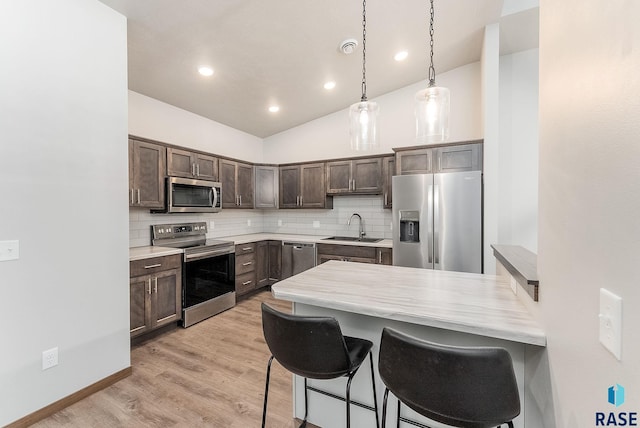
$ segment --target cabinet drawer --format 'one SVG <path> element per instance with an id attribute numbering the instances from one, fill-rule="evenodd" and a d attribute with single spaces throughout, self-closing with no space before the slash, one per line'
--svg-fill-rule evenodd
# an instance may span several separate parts
<path id="1" fill-rule="evenodd" d="M 144 275 L 153 274 L 162 271 L 181 267 L 182 261 L 182 254 L 176 254 L 176 255 L 157 257 L 140 260 L 130 261 L 130 276 L 131 278 Z"/>
<path id="2" fill-rule="evenodd" d="M 331 244 L 317 244 L 317 254 L 341 256 L 348 257 L 367 258 L 375 260 L 376 256 L 376 247 L 371 247 Z"/>
<path id="3" fill-rule="evenodd" d="M 236 257 L 241 256 L 239 255 L 250 253 L 255 253 L 256 244 L 255 242 L 253 243 L 249 243 L 235 246 Z"/>
<path id="4" fill-rule="evenodd" d="M 255 288 L 255 272 L 250 272 L 239 275 L 236 275 L 235 284 L 236 293 L 239 295 L 245 294 Z"/>
<path id="5" fill-rule="evenodd" d="M 236 255 L 236 275 L 241 275 L 248 272 L 253 272 L 255 269 L 255 256 L 252 252 L 248 254 Z"/>

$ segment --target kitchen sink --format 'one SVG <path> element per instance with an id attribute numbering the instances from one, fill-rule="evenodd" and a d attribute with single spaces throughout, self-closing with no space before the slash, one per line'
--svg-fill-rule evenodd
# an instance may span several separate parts
<path id="1" fill-rule="evenodd" d="M 382 240 L 381 238 L 360 238 L 356 237 L 340 236 L 331 236 L 333 237 L 323 238 L 323 240 L 345 241 L 356 242 L 374 243 L 378 242 Z"/>

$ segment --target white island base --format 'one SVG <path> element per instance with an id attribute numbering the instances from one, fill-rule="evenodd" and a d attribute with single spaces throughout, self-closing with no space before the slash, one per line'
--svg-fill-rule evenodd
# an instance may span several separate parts
<path id="1" fill-rule="evenodd" d="M 546 340 L 544 334 L 501 278 L 493 276 L 331 261 L 273 285 L 272 290 L 274 297 L 294 302 L 294 314 L 332 316 L 338 320 L 345 335 L 360 337 L 373 341 L 374 365 L 379 413 L 381 417 L 384 386 L 378 376 L 377 365 L 380 338 L 383 327 L 390 327 L 413 336 L 443 344 L 469 346 L 499 346 L 507 349 L 512 358 L 521 401 L 521 414 L 514 421 L 514 427 L 525 427 L 526 398 L 525 389 L 525 354 L 527 346 L 545 346 Z M 345 427 L 345 406 L 343 402 L 309 391 L 308 421 L 323 428 Z M 369 364 L 367 359 L 352 382 L 352 399 L 373 406 Z M 351 424 L 353 428 L 375 427 L 374 412 L 352 405 Z M 304 418 L 304 380 L 296 376 L 293 389 L 294 399 L 294 417 Z M 310 385 L 343 396 L 346 385 L 346 377 L 334 380 L 309 381 Z M 404 405 L 402 415 L 431 427 L 445 427 L 414 413 Z M 390 393 L 387 427 L 395 427 L 396 399 Z M 529 420 L 530 427 L 537 426 Z"/>

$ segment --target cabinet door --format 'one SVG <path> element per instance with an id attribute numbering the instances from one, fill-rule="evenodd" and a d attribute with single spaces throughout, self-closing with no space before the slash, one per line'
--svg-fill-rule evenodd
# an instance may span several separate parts
<path id="1" fill-rule="evenodd" d="M 261 241 L 256 244 L 255 261 L 256 265 L 255 269 L 256 275 L 256 288 L 260 288 L 269 285 L 269 245 L 268 241 Z"/>
<path id="2" fill-rule="evenodd" d="M 153 290 L 152 291 L 152 309 L 151 327 L 155 328 L 181 319 L 181 271 L 176 269 L 162 272 L 153 276 L 152 281 Z"/>
<path id="3" fill-rule="evenodd" d="M 388 265 L 392 265 L 392 249 L 390 248 L 377 248 L 377 258 L 376 263 L 379 264 Z"/>
<path id="4" fill-rule="evenodd" d="M 352 191 L 352 161 L 335 161 L 326 163 L 327 185 L 326 194 L 333 194 L 348 193 Z"/>
<path id="5" fill-rule="evenodd" d="M 236 162 L 220 159 L 219 163 L 220 173 L 220 180 L 222 188 L 222 208 L 237 208 L 238 200 L 236 190 L 237 183 L 236 170 Z"/>
<path id="6" fill-rule="evenodd" d="M 466 145 L 460 145 L 440 147 L 436 149 L 436 172 L 458 172 L 482 170 L 482 144 L 468 144 Z"/>
<path id="7" fill-rule="evenodd" d="M 238 208 L 254 208 L 254 169 L 252 165 L 238 163 L 236 167 L 236 193 L 238 196 Z"/>
<path id="8" fill-rule="evenodd" d="M 196 166 L 192 152 L 184 150 L 168 147 L 167 149 L 167 172 L 169 176 L 177 176 L 181 177 L 192 178 L 196 176 Z"/>
<path id="9" fill-rule="evenodd" d="M 359 193 L 378 194 L 382 192 L 382 158 L 372 158 L 370 159 L 358 159 L 352 161 L 352 191 Z"/>
<path id="10" fill-rule="evenodd" d="M 274 208 L 278 208 L 278 197 L 279 191 L 278 187 L 279 177 L 279 170 L 277 167 L 259 166 L 255 166 L 255 184 L 254 188 L 255 192 L 255 208 L 265 209 Z"/>
<path id="11" fill-rule="evenodd" d="M 409 174 L 414 174 L 433 173 L 433 149 L 417 149 L 415 150 L 399 151 L 396 155 L 397 166 L 396 166 L 398 175 Z"/>
<path id="12" fill-rule="evenodd" d="M 395 174 L 395 157 L 384 157 L 383 159 L 383 204 L 384 208 L 392 208 L 392 178 Z"/>
<path id="13" fill-rule="evenodd" d="M 272 284 L 280 280 L 281 276 L 282 266 L 282 241 L 268 241 L 268 247 L 269 271 L 268 269 L 269 284 Z"/>
<path id="14" fill-rule="evenodd" d="M 301 205 L 305 208 L 326 208 L 325 175 L 325 163 L 318 163 L 316 164 L 305 164 L 300 167 L 301 173 Z"/>
<path id="15" fill-rule="evenodd" d="M 150 305 L 151 301 L 149 292 L 151 291 L 151 275 L 136 277 L 130 279 L 130 333 L 131 337 L 135 337 L 150 330 L 150 326 L 148 322 L 151 316 L 151 310 Z"/>
<path id="16" fill-rule="evenodd" d="M 136 140 L 129 140 L 129 172 L 130 190 L 129 201 L 131 206 L 154 208 L 164 208 L 165 200 L 166 151 L 164 146 L 159 145 Z"/>
<path id="17" fill-rule="evenodd" d="M 300 166 L 287 166 L 285 167 L 280 167 L 279 192 L 280 204 L 280 208 L 297 208 L 299 203 L 300 189 Z"/>
<path id="18" fill-rule="evenodd" d="M 196 153 L 194 154 L 195 168 L 196 176 L 200 179 L 214 181 L 218 181 L 218 158 L 211 156 Z"/>

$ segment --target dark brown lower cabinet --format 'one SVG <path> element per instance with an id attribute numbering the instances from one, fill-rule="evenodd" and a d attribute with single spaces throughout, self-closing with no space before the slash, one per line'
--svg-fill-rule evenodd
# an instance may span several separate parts
<path id="1" fill-rule="evenodd" d="M 392 252 L 391 248 L 380 248 L 364 246 L 329 244 L 317 244 L 317 265 L 330 260 L 346 261 L 363 263 L 382 264 L 392 265 Z"/>
<path id="2" fill-rule="evenodd" d="M 130 334 L 132 338 L 139 336 L 160 327 L 181 320 L 181 296 L 181 266 L 182 260 L 180 255 L 173 256 L 159 257 L 130 262 Z"/>
<path id="3" fill-rule="evenodd" d="M 257 288 L 261 288 L 272 284 L 276 282 L 280 279 L 281 271 L 282 247 L 281 241 L 268 240 L 256 243 L 256 276 Z"/>

